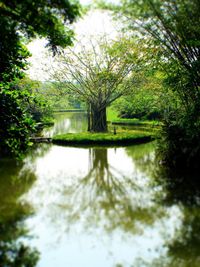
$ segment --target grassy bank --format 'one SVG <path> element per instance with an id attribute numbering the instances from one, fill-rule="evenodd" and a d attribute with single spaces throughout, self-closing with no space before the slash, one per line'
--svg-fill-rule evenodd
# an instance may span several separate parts
<path id="1" fill-rule="evenodd" d="M 151 121 L 145 120 L 143 121 L 135 118 L 133 119 L 117 119 L 112 121 L 112 124 L 115 125 L 123 125 L 138 126 L 147 126 L 152 127 L 161 125 L 159 121 Z"/>
<path id="2" fill-rule="evenodd" d="M 52 112 L 56 113 L 60 113 L 64 112 L 62 113 L 67 112 L 71 112 L 71 113 L 75 112 L 79 113 L 77 112 L 86 112 L 86 110 L 84 109 L 56 109 Z"/>
<path id="3" fill-rule="evenodd" d="M 114 125 L 122 125 L 139 126 L 143 126 L 156 127 L 161 125 L 161 122 L 160 122 L 156 120 L 142 120 L 135 118 L 131 119 L 127 119 L 118 117 L 117 111 L 116 111 L 112 108 L 108 108 L 107 117 L 108 118 L 108 122 L 112 123 Z"/>
<path id="4" fill-rule="evenodd" d="M 75 134 L 67 133 L 69 134 L 58 135 L 53 137 L 52 142 L 55 144 L 76 146 L 76 145 L 80 146 L 95 145 L 115 145 L 113 146 L 122 145 L 139 144 L 151 141 L 154 139 L 154 135 L 145 132 L 135 131 L 131 131 L 129 132 L 120 132 L 115 135 L 112 133 L 79 133 Z"/>

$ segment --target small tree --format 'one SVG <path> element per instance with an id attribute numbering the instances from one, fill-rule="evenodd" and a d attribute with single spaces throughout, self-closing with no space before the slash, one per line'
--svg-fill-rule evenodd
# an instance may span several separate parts
<path id="1" fill-rule="evenodd" d="M 133 85 L 133 79 L 130 79 L 131 75 L 130 74 L 133 69 L 134 65 L 133 55 L 130 50 L 124 46 L 121 52 L 118 44 L 109 43 L 105 38 L 100 39 L 95 44 L 91 42 L 86 45 L 81 44 L 77 51 L 77 48 L 69 49 L 60 55 L 58 59 L 59 65 L 59 70 L 54 71 L 54 79 L 62 84 L 63 88 L 65 88 L 67 93 L 73 93 L 82 100 L 87 103 L 89 113 L 88 120 L 88 130 L 94 132 L 107 132 L 106 108 L 114 101 L 121 96 L 126 93 L 129 88 Z"/>

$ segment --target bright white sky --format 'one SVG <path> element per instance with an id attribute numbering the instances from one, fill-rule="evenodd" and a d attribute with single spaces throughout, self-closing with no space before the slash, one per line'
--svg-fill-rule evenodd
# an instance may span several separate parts
<path id="1" fill-rule="evenodd" d="M 79 2 L 83 5 L 91 4 L 92 2 L 92 0 L 79 0 Z"/>
<path id="2" fill-rule="evenodd" d="M 79 2 L 83 5 L 91 4 L 93 1 L 94 0 L 79 0 Z M 120 3 L 120 0 L 106 0 L 106 2 L 111 3 L 116 3 L 114 4 Z"/>
<path id="3" fill-rule="evenodd" d="M 83 35 L 88 36 L 92 36 L 105 34 L 113 39 L 117 36 L 118 32 L 117 28 L 113 21 L 111 16 L 108 11 L 95 10 L 91 10 L 86 16 L 78 21 L 74 26 L 74 28 L 76 35 L 77 43 L 79 38 L 81 40 Z M 28 48 L 32 54 L 32 57 L 29 59 L 30 65 L 31 63 L 28 73 L 31 79 L 39 80 L 43 81 L 49 79 L 48 73 L 44 71 L 46 65 L 50 64 L 50 58 L 46 57 L 47 49 L 43 48 L 45 47 L 46 39 L 38 39 L 31 42 L 28 46 Z M 88 4 L 92 0 L 81 0 L 80 2 L 83 4 Z"/>

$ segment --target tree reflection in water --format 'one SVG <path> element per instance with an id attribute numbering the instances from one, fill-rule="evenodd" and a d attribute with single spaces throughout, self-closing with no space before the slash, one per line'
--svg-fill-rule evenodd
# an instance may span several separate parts
<path id="1" fill-rule="evenodd" d="M 29 190 L 35 180 L 35 176 L 29 170 L 22 166 L 23 164 L 16 163 L 15 161 L 5 160 L 1 160 L 0 165 L 0 174 L 1 172 L 0 181 L 0 204 L 1 202 L 0 211 L 0 266 L 5 267 L 35 267 L 39 257 L 39 253 L 34 249 L 32 249 L 19 240 L 27 235 L 27 230 L 24 226 L 24 220 L 32 214 L 31 207 L 26 203 L 20 201 L 20 197 Z"/>
<path id="2" fill-rule="evenodd" d="M 200 267 L 200 250 L 199 252 L 200 244 L 200 185 L 199 174 L 195 173 L 188 169 L 184 171 L 184 168 L 180 171 L 178 170 L 160 169 L 160 181 L 165 181 L 165 185 L 167 194 L 163 200 L 164 204 L 169 206 L 174 205 L 178 205 L 181 210 L 183 215 L 182 224 L 176 233 L 172 241 L 168 243 L 169 250 L 169 254 L 171 261 L 170 266 L 174 267 L 178 266 L 182 267 L 186 267 L 190 266 L 195 267 Z"/>
<path id="3" fill-rule="evenodd" d="M 55 119 L 55 123 L 54 125 L 43 129 L 41 133 L 41 135 L 49 137 L 51 137 L 58 134 L 63 134 L 67 132 L 75 133 L 78 132 L 85 132 L 87 129 L 87 118 L 86 113 L 80 112 L 82 113 L 77 113 L 69 112 L 67 113 L 55 113 L 54 115 Z"/>
<path id="4" fill-rule="evenodd" d="M 137 171 L 135 175 L 136 177 L 124 175 L 120 169 L 112 166 L 108 161 L 108 149 L 104 148 L 93 148 L 89 150 L 89 171 L 85 176 L 64 189 L 62 203 L 59 203 L 59 207 L 62 208 L 64 214 L 67 215 L 67 220 L 71 225 L 78 220 L 84 220 L 88 227 L 94 226 L 94 222 L 97 225 L 103 225 L 104 229 L 111 232 L 117 228 L 121 228 L 124 232 L 139 233 L 141 224 L 146 224 L 151 225 L 154 221 L 157 218 L 163 214 L 159 208 L 154 206 L 152 200 L 152 196 L 149 188 L 144 188 L 144 184 L 140 183 Z M 66 204 L 66 196 L 68 201 Z"/>
<path id="5" fill-rule="evenodd" d="M 184 169 L 184 165 L 182 170 L 174 170 L 160 166 L 157 163 L 152 157 L 152 153 L 146 153 L 145 157 L 141 156 L 143 150 L 150 149 L 150 146 L 144 146 L 139 147 L 138 145 L 135 151 L 126 147 L 127 154 L 132 157 L 137 167 L 142 171 L 148 173 L 152 178 L 154 185 L 158 187 L 162 187 L 162 189 L 155 199 L 157 206 L 162 206 L 164 210 L 166 210 L 174 207 L 180 211 L 176 215 L 180 222 L 172 238 L 165 236 L 165 246 L 167 249 L 167 255 L 159 257 L 152 262 L 148 262 L 144 259 L 138 259 L 137 266 L 154 267 L 200 267 L 200 187 L 199 172 L 198 174 L 189 169 Z"/>
<path id="6" fill-rule="evenodd" d="M 155 266 L 155 262 L 150 266 L 191 267 L 199 267 L 200 265 L 200 196 L 200 185 L 199 174 L 195 173 L 188 169 L 174 170 L 166 168 L 158 167 L 155 175 L 157 182 L 165 185 L 165 193 L 162 199 L 159 200 L 160 204 L 169 207 L 174 206 L 178 206 L 182 213 L 182 217 L 181 226 L 177 230 L 172 240 L 167 240 L 169 241 L 165 243 L 168 248 L 168 252 L 167 263 L 165 259 L 160 259 Z"/>
<path id="7" fill-rule="evenodd" d="M 155 143 L 153 142 L 150 143 L 138 145 L 133 147 L 126 147 L 126 152 L 129 157 L 133 160 L 133 164 L 135 164 L 137 168 L 138 169 L 142 172 L 146 174 L 147 176 L 152 177 L 153 173 L 155 169 L 155 150 L 154 152 L 155 147 Z"/>

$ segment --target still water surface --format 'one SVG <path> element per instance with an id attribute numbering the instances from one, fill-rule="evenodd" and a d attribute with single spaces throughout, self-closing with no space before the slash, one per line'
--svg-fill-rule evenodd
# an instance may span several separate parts
<path id="1" fill-rule="evenodd" d="M 153 266 L 195 267 L 200 266 L 200 225 L 199 190 L 193 185 L 182 188 L 180 180 L 176 183 L 165 177 L 165 173 L 156 167 L 154 156 L 154 143 L 148 144 L 114 148 L 77 148 L 43 144 L 34 148 L 21 164 L 1 159 L 0 166 L 0 199 L 1 203 L 0 214 L 0 266 L 5 267 L 9 266 L 66 267 L 142 267 Z M 73 132 L 85 130 L 85 114 L 66 114 L 58 115 L 54 127 L 45 130 L 45 134 L 49 136 L 66 131 Z"/>

